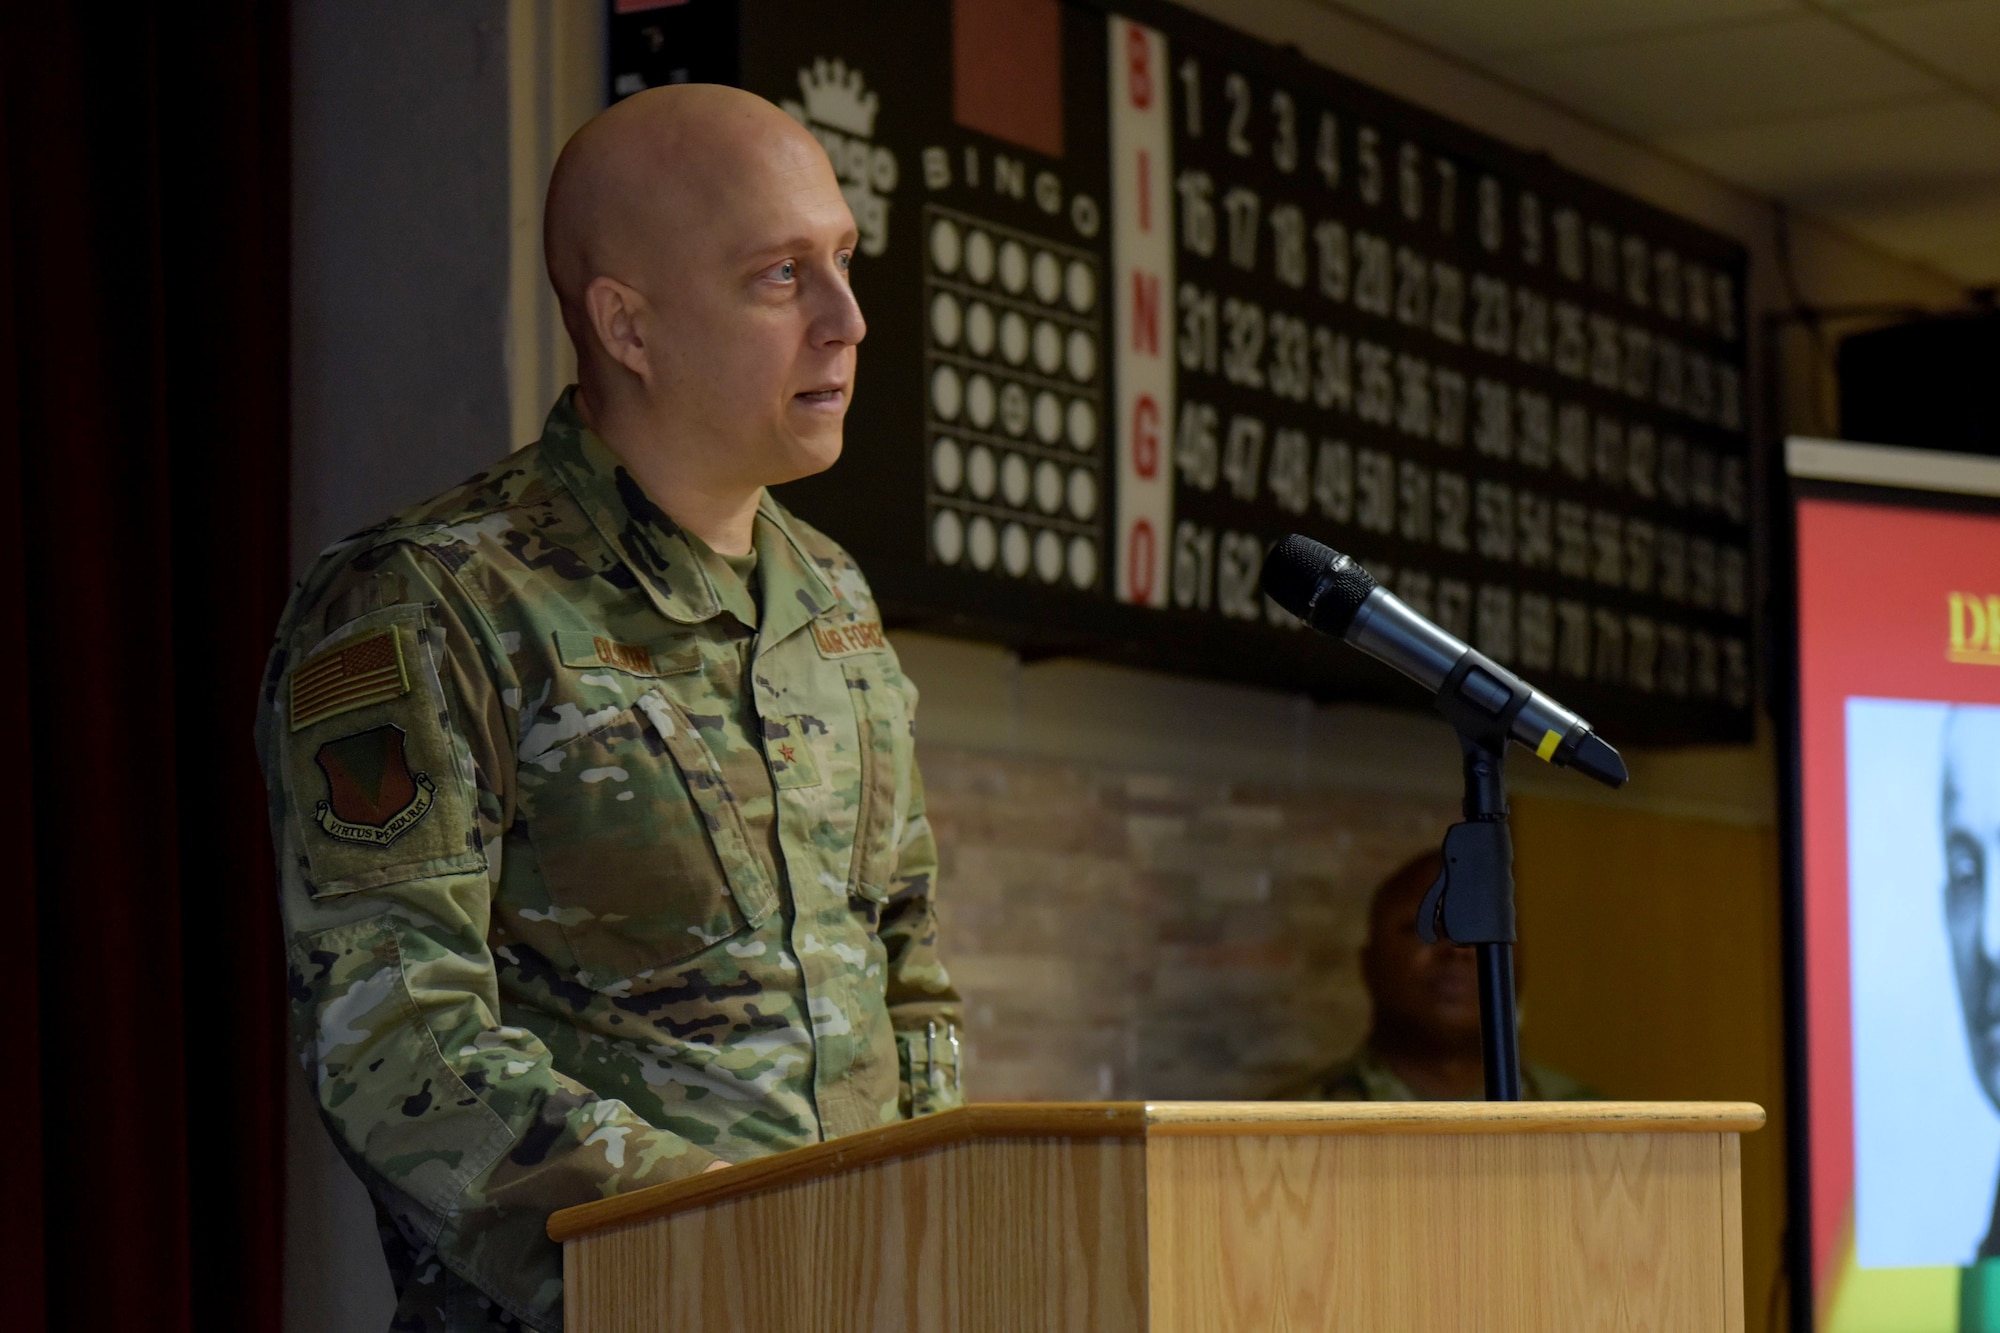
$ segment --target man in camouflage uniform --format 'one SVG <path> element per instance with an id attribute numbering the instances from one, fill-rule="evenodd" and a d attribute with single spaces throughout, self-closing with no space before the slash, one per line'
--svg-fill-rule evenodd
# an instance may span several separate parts
<path id="1" fill-rule="evenodd" d="M 561 1328 L 561 1262 L 544 1229 L 550 1211 L 956 1104 L 958 999 L 935 952 L 934 849 L 911 745 L 915 692 L 900 670 L 861 572 L 836 544 L 786 512 L 761 489 L 833 461 L 863 328 L 845 277 L 855 229 L 820 147 L 782 113 L 743 92 L 688 87 L 645 93 L 604 114 L 571 141 L 550 190 L 549 260 L 583 370 L 537 442 L 451 492 L 328 550 L 303 580 L 278 632 L 259 727 L 282 877 L 296 1037 L 325 1123 L 373 1194 L 400 1300 L 394 1330 Z"/>
<path id="2" fill-rule="evenodd" d="M 1426 944 L 1415 931 L 1420 904 L 1442 867 L 1439 853 L 1428 850 L 1400 866 L 1380 883 L 1371 898 L 1368 936 L 1361 953 L 1361 968 L 1372 1009 L 1371 1030 L 1364 1042 L 1347 1057 L 1274 1094 L 1283 1099 L 1392 1101 L 1480 1099 L 1484 1094 L 1483 1057 L 1474 950 L 1442 940 Z M 1524 1060 L 1521 1093 L 1526 1100 L 1588 1100 L 1598 1095 L 1564 1073 Z"/>

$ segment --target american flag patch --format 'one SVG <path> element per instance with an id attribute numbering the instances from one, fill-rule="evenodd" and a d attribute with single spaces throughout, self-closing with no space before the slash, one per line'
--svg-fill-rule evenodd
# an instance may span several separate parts
<path id="1" fill-rule="evenodd" d="M 318 653 L 300 665 L 293 673 L 290 690 L 291 727 L 293 731 L 351 710 L 400 697 L 411 688 L 397 633 L 391 628 Z"/>

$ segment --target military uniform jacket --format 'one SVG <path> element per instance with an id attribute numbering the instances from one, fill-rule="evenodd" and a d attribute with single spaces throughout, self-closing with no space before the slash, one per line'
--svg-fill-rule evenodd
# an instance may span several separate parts
<path id="1" fill-rule="evenodd" d="M 1349 1101 L 1423 1101 L 1371 1046 L 1365 1043 L 1346 1058 L 1274 1093 L 1278 1100 Z M 1599 1093 L 1565 1074 L 1542 1065 L 1522 1061 L 1522 1100 L 1600 1100 Z"/>
<path id="2" fill-rule="evenodd" d="M 565 395 L 539 442 L 441 498 L 328 550 L 294 593 L 267 673 L 259 727 L 282 883 L 295 1038 L 325 1122 L 375 1197 L 401 1299 L 396 1329 L 561 1327 L 560 1255 L 543 1230 L 552 1210 L 939 1108 L 957 1100 L 957 997 L 935 951 L 934 845 L 912 752 L 914 689 L 902 674 L 865 581 L 845 551 L 765 497 L 754 524 L 760 603 L 726 565 L 655 507 L 605 444 L 583 427 Z"/>

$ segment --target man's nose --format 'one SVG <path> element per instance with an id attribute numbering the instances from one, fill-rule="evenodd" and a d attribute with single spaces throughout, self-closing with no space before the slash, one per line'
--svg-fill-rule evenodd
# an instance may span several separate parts
<path id="1" fill-rule="evenodd" d="M 2000 890 L 2000 886 L 1996 886 L 1989 875 L 1982 884 L 1981 901 L 1982 905 L 1981 942 L 1983 951 L 1989 959 L 2000 961 Z M 1988 847 L 1989 859 L 1996 848 Z"/>
<path id="2" fill-rule="evenodd" d="M 826 295 L 816 315 L 812 332 L 814 345 L 856 345 L 865 337 L 867 326 L 851 287 L 844 280 L 827 284 L 824 288 Z"/>

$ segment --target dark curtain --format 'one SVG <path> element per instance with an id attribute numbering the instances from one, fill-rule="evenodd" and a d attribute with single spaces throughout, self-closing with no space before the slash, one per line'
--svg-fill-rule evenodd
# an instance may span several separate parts
<path id="1" fill-rule="evenodd" d="M 278 1331 L 282 1317 L 284 999 L 262 784 L 249 739 L 258 671 L 287 586 L 288 36 L 284 3 L 130 4 L 40 0 L 0 6 L 0 176 L 0 607 L 8 763 L 15 773 L 0 839 L 8 850 L 0 1002 L 7 1023 L 4 1139 L 0 1139 L 0 1327 L 8 1329 Z"/>

